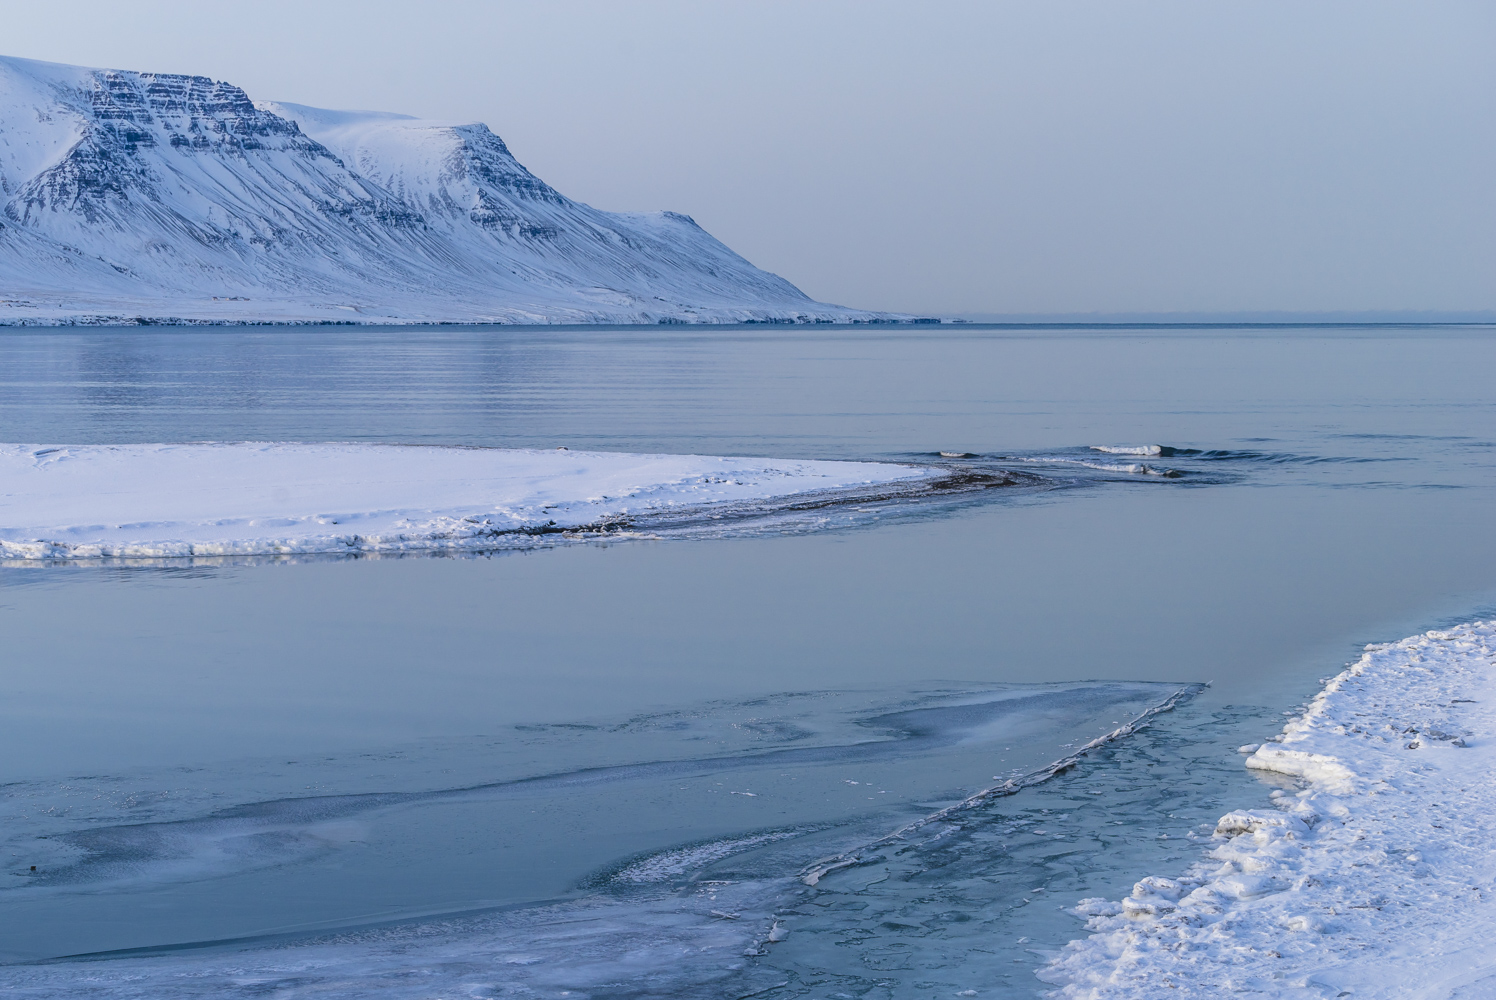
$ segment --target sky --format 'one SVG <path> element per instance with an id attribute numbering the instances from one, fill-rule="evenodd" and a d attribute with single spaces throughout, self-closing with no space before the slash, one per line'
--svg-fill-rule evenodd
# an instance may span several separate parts
<path id="1" fill-rule="evenodd" d="M 64 6 L 0 0 L 0 53 L 90 66 L 199 74 L 239 84 L 255 98 L 487 122 L 532 171 L 570 197 L 608 210 L 684 212 L 755 264 L 784 275 L 815 298 L 858 307 L 945 314 L 1496 312 L 1496 4 L 1484 2 L 1066 0 L 888 3 L 879 0 L 548 2 L 75 0 Z"/>

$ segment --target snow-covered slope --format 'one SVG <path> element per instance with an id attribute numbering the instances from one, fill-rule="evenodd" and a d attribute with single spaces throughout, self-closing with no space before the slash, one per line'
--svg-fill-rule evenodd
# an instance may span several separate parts
<path id="1" fill-rule="evenodd" d="M 851 321 L 874 315 L 813 302 L 786 280 L 752 266 L 681 214 L 612 214 L 569 200 L 525 169 L 487 126 L 367 112 L 338 112 L 250 100 L 238 87 L 201 77 L 97 70 L 0 57 L 0 323 L 134 320 L 277 321 L 715 322 L 752 320 Z"/>

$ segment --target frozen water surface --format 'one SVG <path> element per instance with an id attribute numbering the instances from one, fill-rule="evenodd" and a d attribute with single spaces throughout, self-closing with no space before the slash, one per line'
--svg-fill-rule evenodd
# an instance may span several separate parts
<path id="1" fill-rule="evenodd" d="M 363 758 L 242 762 L 231 768 L 259 780 L 261 799 L 233 802 L 201 778 L 149 771 L 102 781 L 21 784 L 8 787 L 8 854 L 28 859 L 27 868 L 6 877 L 18 923 L 6 940 L 11 953 L 84 952 L 243 937 L 270 928 L 364 923 L 429 911 L 435 895 L 449 911 L 561 898 L 592 884 L 632 886 L 689 881 L 712 862 L 750 847 L 796 857 L 863 840 L 1068 754 L 1077 738 L 1088 741 L 1115 730 L 1113 715 L 1130 721 L 1178 692 L 1178 685 L 1093 683 L 973 691 L 843 694 L 825 692 L 688 708 L 662 715 L 600 720 L 563 727 L 516 727 L 507 736 L 398 749 L 382 768 Z M 171 923 L 139 928 L 128 917 L 150 899 Z M 776 874 L 791 877 L 801 864 L 787 859 Z"/>
<path id="2" fill-rule="evenodd" d="M 1475 617 L 1493 598 L 1491 336 L 1486 329 L 946 330 L 109 330 L 0 333 L 0 439 L 79 445 L 244 441 L 357 442 L 896 463 L 1023 483 L 1020 489 L 967 488 L 660 521 L 647 539 L 541 537 L 538 549 L 405 559 L 369 553 L 15 562 L 0 569 L 0 794 L 6 867 L 0 881 L 0 981 L 15 996 L 1036 996 L 1058 984 L 1037 977 L 1071 940 L 1090 940 L 1079 900 L 1122 900 L 1144 876 L 1178 878 L 1219 848 L 1216 821 L 1230 810 L 1273 811 L 1273 790 L 1236 750 L 1271 735 L 1364 645 Z M 1196 681 L 1212 685 L 1049 779 L 883 838 L 972 794 L 1049 766 Z"/>

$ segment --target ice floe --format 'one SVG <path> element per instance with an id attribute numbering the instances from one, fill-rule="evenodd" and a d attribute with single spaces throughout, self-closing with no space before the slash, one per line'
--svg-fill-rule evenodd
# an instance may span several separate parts
<path id="1" fill-rule="evenodd" d="M 848 491 L 877 494 L 877 488 L 934 480 L 941 470 L 896 464 L 699 456 L 358 444 L 209 443 L 55 446 L 0 444 L 0 559 L 155 558 L 496 548 L 534 534 L 632 526 L 631 521 L 652 516 L 721 510 L 737 505 Z"/>
<path id="2" fill-rule="evenodd" d="M 1179 878 L 1144 878 L 1125 901 L 1083 900 L 1075 912 L 1088 918 L 1089 937 L 1069 944 L 1041 974 L 1063 998 L 1214 997 L 1237 992 L 1284 997 L 1456 998 L 1496 995 L 1496 808 L 1496 739 L 1496 623 L 1476 623 L 1370 647 L 1359 661 L 1331 681 L 1278 738 L 1253 749 L 1246 766 L 1281 779 L 1275 809 L 1235 810 L 1220 818 L 1207 856 Z"/>

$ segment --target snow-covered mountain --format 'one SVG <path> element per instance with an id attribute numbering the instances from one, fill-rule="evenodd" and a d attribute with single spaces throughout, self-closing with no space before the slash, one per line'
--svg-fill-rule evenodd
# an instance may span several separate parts
<path id="1" fill-rule="evenodd" d="M 44 322 L 196 321 L 515 322 L 524 323 L 801 321 L 844 322 L 882 317 L 812 301 L 787 280 L 754 267 L 681 214 L 610 214 L 570 200 L 527 171 L 487 126 L 378 113 L 325 111 L 292 104 L 255 102 L 235 86 L 202 77 L 100 70 L 0 56 L 0 324 Z"/>

